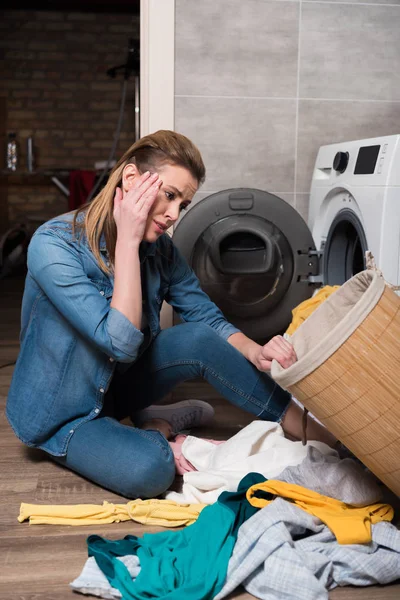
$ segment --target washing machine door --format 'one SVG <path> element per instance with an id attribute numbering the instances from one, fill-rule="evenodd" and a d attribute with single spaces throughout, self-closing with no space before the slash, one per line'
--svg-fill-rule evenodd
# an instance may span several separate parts
<path id="1" fill-rule="evenodd" d="M 180 221 L 173 234 L 173 240 L 194 270 L 200 281 L 202 288 L 220 308 L 228 320 L 239 328 L 252 339 L 264 343 L 274 335 L 283 333 L 291 321 L 291 312 L 294 307 L 311 296 L 317 284 L 311 279 L 319 273 L 318 259 L 311 234 L 304 220 L 290 205 L 280 198 L 262 190 L 241 188 L 225 190 L 209 196 L 197 203 Z"/>

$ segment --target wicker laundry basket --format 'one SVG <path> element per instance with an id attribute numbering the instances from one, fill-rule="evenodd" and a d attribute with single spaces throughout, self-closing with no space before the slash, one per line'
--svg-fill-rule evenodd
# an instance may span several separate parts
<path id="1" fill-rule="evenodd" d="M 400 299 L 392 289 L 386 285 L 382 275 L 378 271 L 368 270 L 356 275 L 337 290 L 296 330 L 290 340 L 298 356 L 298 362 L 285 370 L 274 360 L 270 375 L 284 388 L 288 390 L 311 412 L 374 473 L 393 491 L 400 496 Z"/>

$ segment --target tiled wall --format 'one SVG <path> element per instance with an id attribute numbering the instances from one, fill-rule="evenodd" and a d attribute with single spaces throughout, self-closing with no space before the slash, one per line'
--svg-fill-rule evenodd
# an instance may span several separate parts
<path id="1" fill-rule="evenodd" d="M 381 0 L 371 3 L 361 0 L 346 2 L 339 0 L 176 0 L 175 129 L 189 136 L 201 149 L 207 168 L 207 181 L 196 197 L 200 199 L 213 192 L 232 187 L 255 187 L 277 194 L 290 203 L 307 219 L 310 185 L 314 161 L 320 145 L 348 140 L 400 133 L 400 0 Z"/>

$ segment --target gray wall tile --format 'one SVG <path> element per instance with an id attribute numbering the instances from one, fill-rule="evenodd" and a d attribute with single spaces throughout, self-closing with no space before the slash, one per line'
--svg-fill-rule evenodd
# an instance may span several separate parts
<path id="1" fill-rule="evenodd" d="M 380 102 L 356 102 L 300 100 L 299 106 L 298 146 L 297 153 L 297 191 L 304 192 L 309 192 L 314 164 L 320 146 L 333 143 L 400 133 L 400 103 Z"/>
<path id="2" fill-rule="evenodd" d="M 301 20 L 300 64 L 300 96 L 304 98 L 311 97 L 342 99 L 400 100 L 400 35 L 400 7 L 394 6 L 335 4 L 311 2 L 303 4 Z"/>
<path id="3" fill-rule="evenodd" d="M 295 2 L 278 2 L 265 0 L 176 0 L 176 51 L 175 94 L 180 95 L 216 95 L 285 97 L 295 95 L 297 82 L 297 62 L 299 11 L 299 4 Z"/>
<path id="4" fill-rule="evenodd" d="M 384 5 L 391 5 L 400 6 L 400 0 L 322 0 L 324 2 L 345 4 L 363 4 Z M 303 0 L 303 3 L 310 3 L 317 2 L 321 3 L 321 0 L 307 0 Z M 287 0 L 280 0 L 283 1 Z"/>
<path id="5" fill-rule="evenodd" d="M 353 139 L 400 133 L 400 27 L 400 0 L 357 0 L 303 1 L 301 14 L 298 0 L 249 0 L 245 3 L 238 0 L 176 0 L 176 78 L 175 129 L 191 137 L 199 146 L 203 154 L 208 172 L 207 180 L 195 198 L 195 202 L 213 192 L 231 187 L 258 187 L 282 197 L 291 204 L 307 219 L 309 194 L 314 161 L 320 145 Z M 297 43 L 299 22 L 301 31 L 299 90 L 297 90 Z M 296 190 L 294 179 L 294 157 L 296 142 L 297 146 Z M 277 96 L 292 98 L 279 101 Z M 353 98 L 358 101 L 339 101 Z"/>
<path id="6" fill-rule="evenodd" d="M 178 97 L 175 101 L 175 129 L 186 135 L 198 145 L 207 168 L 207 175 L 204 190 L 219 190 L 234 187 L 257 187 L 264 190 L 291 192 L 294 188 L 294 152 L 295 100 L 230 99 L 224 98 L 184 98 Z"/>
<path id="7" fill-rule="evenodd" d="M 309 194 L 304 193 L 296 193 L 295 207 L 296 209 L 300 214 L 303 218 L 306 223 L 307 223 L 308 219 L 309 205 L 309 198 L 310 198 Z"/>

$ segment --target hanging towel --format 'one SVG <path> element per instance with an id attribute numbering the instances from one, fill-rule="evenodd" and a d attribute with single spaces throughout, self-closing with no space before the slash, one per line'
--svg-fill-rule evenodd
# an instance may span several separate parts
<path id="1" fill-rule="evenodd" d="M 86 203 L 90 193 L 95 183 L 96 175 L 95 171 L 83 170 L 70 171 L 69 180 L 69 196 L 68 203 L 70 211 L 78 208 L 82 205 Z"/>

